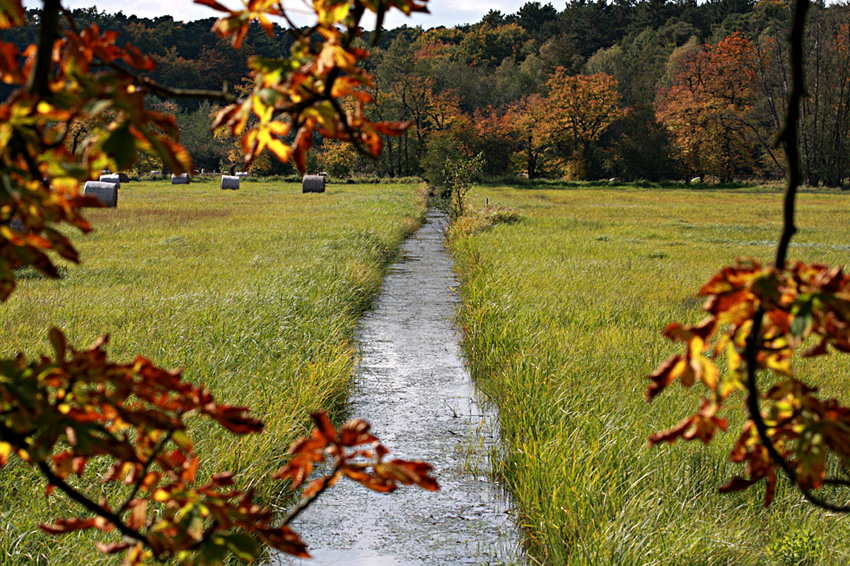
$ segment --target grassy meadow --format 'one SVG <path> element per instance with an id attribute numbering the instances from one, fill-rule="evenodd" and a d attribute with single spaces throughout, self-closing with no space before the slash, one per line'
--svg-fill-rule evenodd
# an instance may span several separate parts
<path id="1" fill-rule="evenodd" d="M 125 361 L 140 354 L 167 368 L 182 367 L 186 378 L 206 384 L 221 402 L 247 405 L 267 423 L 263 434 L 238 438 L 201 423 L 193 430 L 204 473 L 235 469 L 241 487 L 255 485 L 263 502 L 274 505 L 281 485 L 267 481 L 266 474 L 281 465 L 290 441 L 307 430 L 309 412 L 323 407 L 339 415 L 350 388 L 357 356 L 354 334 L 358 319 L 379 287 L 384 268 L 405 236 L 417 227 L 424 216 L 424 199 L 417 185 L 329 185 L 325 194 L 301 194 L 299 184 L 244 183 L 240 191 L 221 191 L 216 181 L 175 187 L 163 181 L 125 184 L 120 191 L 119 208 L 91 210 L 87 216 L 97 231 L 75 237 L 83 265 L 66 267 L 62 280 L 48 280 L 29 270 L 20 271 L 19 289 L 7 303 L 0 305 L 0 356 L 7 357 L 20 350 L 31 356 L 50 351 L 46 330 L 54 324 L 62 328 L 76 347 L 85 347 L 103 333 L 110 333 L 110 358 Z M 114 563 L 115 559 L 101 555 L 86 536 L 51 537 L 40 533 L 36 524 L 78 511 L 60 496 L 42 497 L 45 486 L 26 466 L 14 460 L 0 474 L 0 565 Z"/>
<path id="2" fill-rule="evenodd" d="M 659 334 L 671 321 L 696 322 L 702 318 L 697 290 L 716 271 L 743 255 L 770 261 L 780 229 L 781 193 L 768 189 L 698 190 L 575 187 L 558 190 L 477 187 L 471 203 L 506 205 L 519 211 L 520 221 L 453 238 L 452 249 L 462 281 L 459 320 L 471 369 L 480 387 L 500 410 L 504 449 L 498 466 L 515 499 L 533 559 L 543 564 L 598 565 L 842 565 L 850 563 L 850 520 L 805 505 L 799 495 L 782 484 L 772 508 L 763 509 L 763 487 L 725 496 L 715 489 L 741 470 L 728 462 L 727 453 L 737 433 L 723 435 L 707 448 L 697 442 L 647 448 L 647 436 L 675 424 L 696 410 L 699 391 L 673 386 L 650 405 L 645 401 L 646 376 L 677 349 Z M 797 236 L 791 250 L 792 258 L 841 265 L 850 264 L 850 195 L 808 193 L 799 196 Z M 817 382 L 825 392 L 850 402 L 847 380 L 850 358 L 834 357 L 796 364 L 797 371 Z M 741 424 L 740 413 L 730 420 L 731 431 Z"/>

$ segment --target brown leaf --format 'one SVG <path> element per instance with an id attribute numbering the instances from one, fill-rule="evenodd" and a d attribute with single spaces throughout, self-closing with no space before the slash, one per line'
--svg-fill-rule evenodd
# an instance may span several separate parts
<path id="1" fill-rule="evenodd" d="M 759 480 L 748 479 L 736 476 L 733 479 L 718 488 L 719 493 L 728 493 L 745 490 L 755 484 Z"/>
<path id="2" fill-rule="evenodd" d="M 342 427 L 339 434 L 339 440 L 342 445 L 349 447 L 364 444 L 371 443 L 377 440 L 373 435 L 369 434 L 370 424 L 364 420 L 359 418 L 353 419 L 345 423 Z"/>
<path id="3" fill-rule="evenodd" d="M 52 524 L 40 524 L 39 528 L 43 531 L 49 534 L 62 534 L 78 530 L 83 530 L 96 527 L 96 519 L 85 519 L 73 518 L 71 519 L 60 519 Z"/>
<path id="4" fill-rule="evenodd" d="M 693 423 L 694 417 L 692 416 L 685 419 L 675 426 L 667 430 L 656 433 L 651 435 L 648 440 L 649 447 L 651 447 L 661 442 L 666 442 L 671 444 L 678 438 L 683 436 Z"/>
<path id="5" fill-rule="evenodd" d="M 100 541 L 96 541 L 96 546 L 102 553 L 107 554 L 115 554 L 124 551 L 134 545 L 130 543 L 122 541 L 118 541 L 110 543 L 104 543 Z"/>
<path id="6" fill-rule="evenodd" d="M 321 437 L 332 443 L 336 443 L 336 432 L 327 415 L 324 411 L 321 411 L 316 413 L 311 414 L 315 424 L 315 431 L 319 433 Z"/>
<path id="7" fill-rule="evenodd" d="M 659 366 L 648 378 L 653 382 L 647 389 L 646 394 L 647 398 L 650 402 L 677 378 L 686 369 L 687 365 L 684 359 L 681 355 L 674 355 Z"/>

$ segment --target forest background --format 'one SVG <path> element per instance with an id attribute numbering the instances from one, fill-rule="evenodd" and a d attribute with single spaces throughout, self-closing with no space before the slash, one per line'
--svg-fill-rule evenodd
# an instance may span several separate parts
<path id="1" fill-rule="evenodd" d="M 790 26 L 791 4 L 782 0 L 723 0 L 710 2 L 649 0 L 617 2 L 570 2 L 560 12 L 551 4 L 528 2 L 513 15 L 491 10 L 476 24 L 429 29 L 402 27 L 382 32 L 366 65 L 376 76 L 371 119 L 413 122 L 401 137 L 385 137 L 385 150 L 377 161 L 360 155 L 348 144 L 316 138 L 307 167 L 339 177 L 360 176 L 399 177 L 419 175 L 438 185 L 447 161 L 482 154 L 484 177 L 649 180 L 708 178 L 719 181 L 782 178 L 785 170 L 782 154 L 772 144 L 781 123 L 789 82 L 784 40 Z M 292 37 L 281 27 L 269 38 L 255 22 L 239 51 L 210 31 L 215 18 L 184 23 L 167 16 L 151 19 L 102 12 L 94 8 L 73 11 L 80 26 L 96 23 L 154 56 L 158 63 L 151 78 L 178 87 L 220 89 L 225 82 L 238 90 L 248 88 L 246 59 L 253 55 L 271 58 L 288 54 Z M 807 94 L 801 114 L 801 148 L 805 181 L 812 186 L 846 187 L 850 136 L 850 8 L 847 4 L 814 4 L 807 29 Z M 190 99 L 155 103 L 155 109 L 177 116 L 183 142 L 199 169 L 220 170 L 240 166 L 243 157 L 239 143 L 209 130 L 217 108 L 211 102 Z M 3 39 L 24 46 L 37 36 L 38 12 L 29 11 L 26 26 L 3 31 Z M 292 166 L 265 155 L 251 165 L 254 175 L 294 174 Z M 69 143 L 83 140 L 93 124 L 79 123 Z M 156 161 L 144 158 L 136 167 L 139 174 L 163 167 Z M 372 43 L 367 32 L 363 47 Z"/>

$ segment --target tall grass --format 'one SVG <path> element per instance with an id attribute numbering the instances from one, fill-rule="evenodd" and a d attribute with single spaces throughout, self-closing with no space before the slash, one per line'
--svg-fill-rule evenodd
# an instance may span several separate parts
<path id="1" fill-rule="evenodd" d="M 77 347 L 86 346 L 102 333 L 110 333 L 109 357 L 123 361 L 140 354 L 167 368 L 182 367 L 187 379 L 206 384 L 220 401 L 248 405 L 267 424 L 263 434 L 237 438 L 211 426 L 195 425 L 196 446 L 206 473 L 235 469 L 241 486 L 255 486 L 262 501 L 274 504 L 280 487 L 262 480 L 281 463 L 291 440 L 305 431 L 309 412 L 322 408 L 339 413 L 350 387 L 357 355 L 354 334 L 357 321 L 378 289 L 384 269 L 404 237 L 417 227 L 424 216 L 424 200 L 414 185 L 333 186 L 324 194 L 301 194 L 299 185 L 253 183 L 239 191 L 222 191 L 213 183 L 174 187 L 163 182 L 130 183 L 121 188 L 119 208 L 93 210 L 87 215 L 97 231 L 76 238 L 84 263 L 68 267 L 62 280 L 46 280 L 30 270 L 21 272 L 20 287 L 10 301 L 0 306 L 0 355 L 7 357 L 19 350 L 31 355 L 49 351 L 46 333 L 51 324 L 60 326 Z M 110 562 L 94 549 L 89 537 L 50 537 L 37 531 L 37 524 L 77 510 L 57 495 L 45 500 L 41 480 L 18 461 L 0 472 L 0 564 L 93 564 Z"/>
<path id="2" fill-rule="evenodd" d="M 746 565 L 847 564 L 850 560 L 850 521 L 813 508 L 783 482 L 772 508 L 763 509 L 763 488 L 720 496 L 715 489 L 740 470 L 728 462 L 727 453 L 735 437 L 726 434 L 708 447 L 693 443 L 647 448 L 647 436 L 671 426 L 696 410 L 698 392 L 672 388 L 650 405 L 645 401 L 646 376 L 675 350 L 659 334 L 671 321 L 694 322 L 702 318 L 696 290 L 716 271 L 743 255 L 770 261 L 780 228 L 781 194 L 759 190 L 705 190 L 615 189 L 523 190 L 493 187 L 476 189 L 479 199 L 516 208 L 522 220 L 453 239 L 452 248 L 462 280 L 460 320 L 470 367 L 481 388 L 500 410 L 504 449 L 499 470 L 515 497 L 533 559 L 545 564 L 598 565 Z M 846 194 L 801 194 L 798 235 L 792 248 L 793 258 L 847 265 L 850 254 L 850 201 Z M 798 364 L 797 370 L 817 382 L 825 392 L 850 401 L 846 384 L 850 359 L 836 357 Z M 732 430 L 741 423 L 740 412 L 731 419 Z"/>

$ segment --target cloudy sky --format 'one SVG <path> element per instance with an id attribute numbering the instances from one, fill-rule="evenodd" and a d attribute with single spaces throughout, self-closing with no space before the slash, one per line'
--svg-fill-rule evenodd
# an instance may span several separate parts
<path id="1" fill-rule="evenodd" d="M 416 14 L 409 18 L 399 13 L 393 13 L 384 26 L 391 28 L 406 24 L 410 26 L 422 25 L 425 29 L 442 25 L 448 27 L 460 24 L 477 22 L 491 9 L 499 10 L 506 14 L 514 12 L 528 0 L 429 0 L 430 15 Z M 178 20 L 188 21 L 215 16 L 216 12 L 206 7 L 194 4 L 189 0 L 138 0 L 134 2 L 123 0 L 67 0 L 63 3 L 70 8 L 90 7 L 95 3 L 98 10 L 113 13 L 122 11 L 126 14 L 135 14 L 141 17 L 153 17 L 167 14 Z M 293 13 L 306 11 L 304 0 L 284 0 L 284 6 Z M 218 0 L 225 5 L 234 9 L 242 3 L 237 0 Z M 29 8 L 39 7 L 42 3 L 37 0 L 24 0 L 25 5 Z M 556 8 L 561 10 L 563 2 L 557 2 Z"/>

